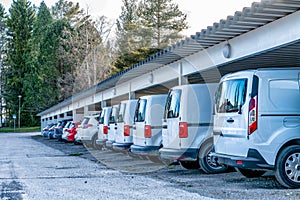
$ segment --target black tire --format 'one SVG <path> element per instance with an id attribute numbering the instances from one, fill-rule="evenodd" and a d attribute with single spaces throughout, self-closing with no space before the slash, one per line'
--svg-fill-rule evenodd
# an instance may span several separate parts
<path id="1" fill-rule="evenodd" d="M 185 168 L 186 169 L 199 169 L 200 167 L 199 162 L 197 161 L 180 161 L 181 166 Z"/>
<path id="2" fill-rule="evenodd" d="M 255 178 L 260 177 L 264 174 L 265 174 L 266 171 L 260 170 L 255 170 L 247 169 L 237 168 L 238 171 L 244 176 L 248 178 Z"/>
<path id="3" fill-rule="evenodd" d="M 216 163 L 210 155 L 211 152 L 213 147 L 213 141 L 211 140 L 207 140 L 201 147 L 198 154 L 198 159 L 200 167 L 204 172 L 208 174 L 217 173 L 222 173 L 227 171 L 228 170 L 228 166 L 224 165 L 220 165 Z"/>
<path id="4" fill-rule="evenodd" d="M 275 176 L 279 183 L 286 188 L 300 188 L 300 145 L 294 145 L 292 146 L 286 147 L 286 148 L 282 150 L 277 158 L 275 165 Z"/>

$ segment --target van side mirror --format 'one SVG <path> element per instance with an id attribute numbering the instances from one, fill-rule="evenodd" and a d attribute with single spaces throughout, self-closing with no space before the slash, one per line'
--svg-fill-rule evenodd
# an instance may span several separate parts
<path id="1" fill-rule="evenodd" d="M 242 105 L 239 105 L 238 108 L 238 114 L 242 114 Z"/>

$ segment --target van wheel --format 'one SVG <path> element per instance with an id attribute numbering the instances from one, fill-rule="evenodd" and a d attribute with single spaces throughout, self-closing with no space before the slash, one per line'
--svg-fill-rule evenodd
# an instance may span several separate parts
<path id="1" fill-rule="evenodd" d="M 244 176 L 248 178 L 255 178 L 260 177 L 267 171 L 259 170 L 255 170 L 245 169 L 237 168 L 238 171 Z"/>
<path id="2" fill-rule="evenodd" d="M 288 188 L 300 188 L 300 146 L 298 145 L 294 145 L 292 146 L 286 147 L 279 155 L 276 161 L 275 170 L 275 176 L 279 183 L 285 187 Z"/>
<path id="3" fill-rule="evenodd" d="M 180 161 L 181 166 L 185 168 L 186 169 L 199 169 L 200 167 L 199 162 L 197 161 Z"/>
<path id="4" fill-rule="evenodd" d="M 198 156 L 199 163 L 200 167 L 204 172 L 208 174 L 215 173 L 221 173 L 227 171 L 228 167 L 225 165 L 221 165 L 217 164 L 213 158 L 211 157 L 211 153 L 213 146 L 212 140 L 208 142 L 204 143 L 202 147 L 200 148 Z"/>

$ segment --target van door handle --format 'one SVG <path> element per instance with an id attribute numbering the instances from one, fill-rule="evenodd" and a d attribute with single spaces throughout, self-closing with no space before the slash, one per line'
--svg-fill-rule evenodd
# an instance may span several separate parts
<path id="1" fill-rule="evenodd" d="M 233 123 L 235 121 L 231 118 L 230 118 L 228 119 L 227 120 L 228 123 Z"/>
<path id="2" fill-rule="evenodd" d="M 162 127 L 163 129 L 167 129 L 167 125 L 163 125 Z"/>

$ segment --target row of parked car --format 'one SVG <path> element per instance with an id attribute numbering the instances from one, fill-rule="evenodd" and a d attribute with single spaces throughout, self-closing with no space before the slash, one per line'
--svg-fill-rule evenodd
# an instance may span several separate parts
<path id="1" fill-rule="evenodd" d="M 121 101 L 118 105 L 104 107 L 99 115 L 85 117 L 77 128 L 77 132 L 74 141 L 78 143 L 82 142 L 96 148 L 105 147 L 117 151 L 128 152 L 130 156 L 146 157 L 152 159 L 159 159 L 163 161 L 179 161 L 184 168 L 191 169 L 201 168 L 205 173 L 219 173 L 227 171 L 229 167 L 234 167 L 248 178 L 261 176 L 268 170 L 274 170 L 277 180 L 286 188 L 300 188 L 300 68 L 270 69 L 247 70 L 226 75 L 222 78 L 219 84 L 214 83 L 202 84 L 192 84 L 177 86 L 170 89 L 168 94 L 163 94 L 143 96 L 138 99 Z M 63 135 L 62 139 L 68 140 Z"/>

